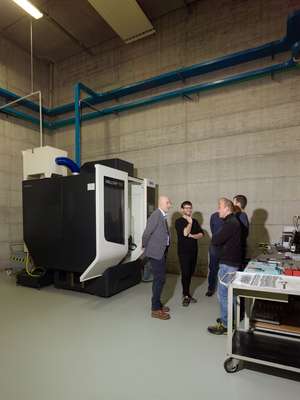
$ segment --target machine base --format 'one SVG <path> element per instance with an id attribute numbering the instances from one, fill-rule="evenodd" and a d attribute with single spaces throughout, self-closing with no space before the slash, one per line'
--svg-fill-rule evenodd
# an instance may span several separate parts
<path id="1" fill-rule="evenodd" d="M 80 282 L 79 278 L 81 274 L 63 271 L 55 271 L 54 278 L 54 286 L 58 288 L 83 292 L 102 297 L 110 297 L 141 282 L 141 273 L 143 264 L 141 260 L 136 260 L 136 261 L 125 264 L 118 265 L 108 268 L 101 277 L 89 280 L 84 282 Z"/>

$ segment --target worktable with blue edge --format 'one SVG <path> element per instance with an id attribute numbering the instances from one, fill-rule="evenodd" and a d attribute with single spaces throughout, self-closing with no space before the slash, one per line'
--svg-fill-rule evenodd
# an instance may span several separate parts
<path id="1" fill-rule="evenodd" d="M 300 268 L 300 256 L 292 253 L 281 253 L 272 248 L 268 253 L 263 254 L 249 262 L 243 272 L 237 272 L 232 279 L 228 287 L 228 319 L 227 356 L 223 366 L 228 373 L 238 372 L 246 362 L 254 363 L 300 373 L 300 276 L 293 276 L 293 272 L 297 273 Z M 279 319 L 270 322 L 267 315 L 266 319 L 256 318 L 256 311 L 261 306 L 281 315 Z M 244 312 L 242 309 L 240 304 L 244 304 Z M 289 275 L 285 275 L 288 270 Z"/>

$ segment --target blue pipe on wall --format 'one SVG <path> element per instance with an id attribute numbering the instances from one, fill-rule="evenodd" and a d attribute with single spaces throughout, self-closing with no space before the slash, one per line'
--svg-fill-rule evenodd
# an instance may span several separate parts
<path id="1" fill-rule="evenodd" d="M 31 123 L 35 125 L 40 125 L 40 119 L 35 117 L 31 115 L 15 109 L 10 107 L 6 107 L 5 109 L 1 110 L 1 112 L 14 117 L 17 118 L 18 118 Z M 51 122 L 43 121 L 43 126 L 48 129 L 52 130 L 53 129 L 52 124 Z"/>
<path id="2" fill-rule="evenodd" d="M 193 77 L 215 71 L 219 69 L 223 69 L 260 58 L 279 53 L 279 49 L 289 50 L 284 45 L 283 47 L 281 40 L 277 42 L 273 42 L 256 48 L 243 51 L 209 61 L 183 68 L 163 74 L 141 81 L 106 92 L 102 93 L 97 93 L 96 96 L 91 96 L 85 99 L 90 104 L 98 104 L 140 92 L 146 90 Z M 74 103 L 69 103 L 49 110 L 49 115 L 56 116 L 72 111 L 74 108 Z M 82 108 L 88 107 L 88 105 L 83 103 Z"/>
<path id="3" fill-rule="evenodd" d="M 75 110 L 75 158 L 77 165 L 81 166 L 81 108 L 80 99 L 81 85 L 80 83 L 75 85 L 74 90 Z"/>
<path id="4" fill-rule="evenodd" d="M 271 42 L 261 46 L 242 51 L 201 63 L 179 69 L 166 73 L 103 93 L 97 93 L 86 87 L 86 92 L 91 96 L 85 99 L 90 104 L 97 104 L 136 93 L 142 91 L 185 79 L 214 71 L 234 66 L 239 64 L 274 55 L 291 49 L 294 43 L 300 41 L 300 9 L 290 15 L 287 20 L 287 30 L 286 35 L 283 39 Z M 75 102 L 67 104 L 49 109 L 43 106 L 43 114 L 49 116 L 57 116 L 65 113 L 74 111 Z M 0 89 L 0 96 L 10 100 L 17 100 L 19 96 L 5 89 Z M 20 104 L 34 111 L 39 111 L 39 106 L 35 103 L 26 99 Z M 81 108 L 89 107 L 87 104 L 82 103 Z M 85 87 L 81 84 L 82 89 Z"/>
<path id="5" fill-rule="evenodd" d="M 82 104 L 80 100 L 81 95 L 81 91 L 85 92 L 91 96 L 97 96 L 97 93 L 83 84 L 79 82 L 74 87 L 74 100 L 75 122 L 75 157 L 77 165 L 81 165 L 81 110 Z M 52 125 L 55 129 L 54 125 L 52 123 Z"/>
<path id="6" fill-rule="evenodd" d="M 81 83 L 76 84 L 74 90 L 74 102 L 50 110 L 43 107 L 44 114 L 54 116 L 71 111 L 75 110 L 75 117 L 51 122 L 44 121 L 44 126 L 52 130 L 67 126 L 75 123 L 75 152 L 77 165 L 80 165 L 81 139 L 80 141 L 81 129 L 81 121 L 89 120 L 111 114 L 130 110 L 131 109 L 156 103 L 181 96 L 187 95 L 239 82 L 246 80 L 258 78 L 271 73 L 283 71 L 293 67 L 297 64 L 292 59 L 284 63 L 278 64 L 248 72 L 243 73 L 228 77 L 214 82 L 210 82 L 191 86 L 167 92 L 154 96 L 106 108 L 98 111 L 85 114 L 81 116 L 81 107 L 85 106 L 80 100 L 80 94 L 82 90 L 90 96 L 84 101 L 90 104 L 96 104 L 158 86 L 225 68 L 292 49 L 292 56 L 298 56 L 300 49 L 299 43 L 300 39 L 300 11 L 297 11 L 288 18 L 287 27 L 287 33 L 284 39 L 266 44 L 262 46 L 236 53 L 199 64 L 194 65 L 164 74 L 130 85 L 101 94 L 94 91 Z M 1 111 L 6 113 L 33 123 L 38 125 L 39 119 L 19 111 L 8 108 Z M 25 100 L 20 104 L 37 112 L 39 106 L 31 101 Z M 7 98 L 13 100 L 20 97 L 2 88 L 2 94 Z"/>
<path id="7" fill-rule="evenodd" d="M 0 88 L 0 97 L 4 98 L 9 101 L 13 101 L 18 99 L 22 97 L 6 89 L 2 88 Z M 39 112 L 39 104 L 37 104 L 34 102 L 26 99 L 19 101 L 19 104 L 33 111 Z M 44 115 L 48 115 L 49 111 L 46 107 L 42 107 L 42 110 Z"/>
<path id="8" fill-rule="evenodd" d="M 81 85 L 79 84 L 75 85 L 75 118 L 73 117 L 52 123 L 52 127 L 55 129 L 63 127 L 75 123 L 75 158 L 78 165 L 80 165 L 81 154 L 80 150 L 81 121 L 86 121 L 112 114 L 118 113 L 130 110 L 135 108 L 149 105 L 187 95 L 218 88 L 252 79 L 256 79 L 277 72 L 281 72 L 293 68 L 298 64 L 292 59 L 288 61 L 272 65 L 267 67 L 230 76 L 216 81 L 198 84 L 162 93 L 158 95 L 145 98 L 114 106 L 94 112 L 88 113 L 81 116 L 80 101 L 80 93 Z"/>
<path id="9" fill-rule="evenodd" d="M 255 48 L 243 51 L 209 61 L 183 68 L 163 74 L 132 84 L 103 93 L 96 93 L 96 95 L 85 98 L 86 102 L 93 105 L 116 99 L 164 85 L 204 74 L 218 70 L 227 68 L 261 58 L 273 55 L 289 49 L 283 41 L 277 41 Z M 73 110 L 74 108 L 74 103 L 69 103 L 49 110 L 49 116 L 57 116 Z M 82 108 L 88 107 L 88 105 L 83 103 Z"/>
<path id="10" fill-rule="evenodd" d="M 245 50 L 221 57 L 208 61 L 179 69 L 166 73 L 116 89 L 104 93 L 88 92 L 92 89 L 85 90 L 91 96 L 85 99 L 90 104 L 99 104 L 111 100 L 130 95 L 142 91 L 160 86 L 174 82 L 179 81 L 218 70 L 227 68 L 244 63 L 277 54 L 289 50 L 295 42 L 300 41 L 300 9 L 289 16 L 287 22 L 287 29 L 286 36 L 280 40 L 271 42 L 258 47 Z M 49 116 L 57 116 L 74 110 L 74 103 L 71 103 L 53 108 L 47 112 Z M 89 106 L 83 103 L 82 108 Z"/>
<path id="11" fill-rule="evenodd" d="M 245 72 L 215 81 L 190 86 L 162 93 L 158 95 L 114 106 L 97 111 L 84 114 L 81 117 L 81 121 L 86 121 L 112 114 L 123 112 L 135 108 L 149 105 L 179 97 L 212 89 L 214 89 L 232 84 L 241 82 L 252 79 L 260 78 L 266 75 L 287 70 L 296 66 L 297 64 L 292 59 L 287 62 L 276 64 L 252 71 Z M 74 116 L 69 118 L 57 121 L 52 123 L 52 128 L 55 129 L 61 128 L 66 126 L 74 124 L 75 120 Z"/>
<path id="12" fill-rule="evenodd" d="M 115 106 L 95 112 L 88 113 L 83 115 L 80 120 L 85 121 L 97 118 L 103 116 L 119 112 L 126 111 L 133 108 L 152 104 L 175 97 L 191 94 L 190 90 L 195 92 L 212 88 L 217 88 L 219 82 L 219 86 L 225 85 L 231 83 L 236 83 L 243 80 L 251 79 L 252 74 L 254 79 L 264 75 L 285 70 L 298 65 L 292 60 L 288 61 L 288 62 L 257 70 L 244 73 L 219 80 L 215 82 L 206 83 L 163 93 L 159 95 Z M 39 119 L 34 117 L 33 116 L 8 107 L 0 112 L 19 118 L 39 126 Z M 77 122 L 75 117 L 72 117 L 52 122 L 43 121 L 43 126 L 50 130 L 58 129 L 67 126 L 72 125 Z M 75 112 L 78 116 L 80 109 L 79 100 L 77 102 L 78 106 L 75 110 Z M 77 147 L 77 151 L 79 152 L 80 142 Z M 77 93 L 75 97 L 79 98 Z"/>

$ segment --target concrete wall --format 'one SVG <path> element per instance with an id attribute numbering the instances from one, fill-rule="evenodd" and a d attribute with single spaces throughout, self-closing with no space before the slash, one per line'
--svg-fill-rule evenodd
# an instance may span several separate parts
<path id="1" fill-rule="evenodd" d="M 10 244 L 16 242 L 21 242 L 23 237 L 22 227 L 21 196 L 22 166 L 22 162 L 21 151 L 30 148 L 35 147 L 39 145 L 39 134 L 37 129 L 33 128 L 31 124 L 20 123 L 20 121 L 0 113 L 0 268 L 7 266 L 10 252 Z M 23 51 L 4 39 L 0 39 L 0 86 L 21 95 L 27 94 L 31 92 L 30 76 L 30 57 Z M 48 66 L 43 63 L 35 61 L 35 90 L 41 89 L 46 104 L 48 99 Z M 52 138 L 45 137 L 46 143 L 51 143 Z"/>
<path id="2" fill-rule="evenodd" d="M 208 234 L 200 243 L 198 272 L 205 273 L 207 262 L 207 246 L 209 241 L 209 216 L 217 208 L 217 199 L 221 196 L 233 197 L 237 193 L 244 193 L 249 199 L 248 213 L 252 224 L 249 246 L 252 255 L 256 250 L 259 242 L 279 240 L 283 225 L 291 223 L 292 215 L 300 213 L 300 143 L 299 136 L 300 76 L 298 70 L 234 86 L 193 97 L 191 101 L 182 99 L 84 123 L 82 134 L 82 161 L 112 157 L 118 157 L 134 163 L 139 176 L 152 178 L 159 184 L 160 192 L 169 195 L 174 205 L 169 219 L 172 226 L 181 201 L 188 199 L 192 201 L 200 221 Z M 119 39 L 108 42 L 96 49 L 97 56 L 90 57 L 83 54 L 55 65 L 55 102 L 59 104 L 72 100 L 72 85 L 80 80 L 95 90 L 103 91 L 174 69 L 251 47 L 281 38 L 285 35 L 287 15 L 291 10 L 300 8 L 300 1 L 274 0 L 259 1 L 249 0 L 205 0 L 194 3 L 190 8 L 176 11 L 154 22 L 157 33 L 153 36 L 129 45 L 121 45 Z M 55 136 L 56 146 L 67 149 L 72 157 L 74 128 L 60 130 Z M 211 74 L 192 81 L 211 80 L 238 71 L 242 71 L 272 62 L 272 60 L 262 60 L 251 64 L 218 73 Z M 175 242 L 170 252 L 169 267 L 170 271 L 178 271 Z M 183 85 L 182 83 L 140 94 L 143 96 Z M 282 55 L 275 60 L 284 59 L 289 55 Z"/>

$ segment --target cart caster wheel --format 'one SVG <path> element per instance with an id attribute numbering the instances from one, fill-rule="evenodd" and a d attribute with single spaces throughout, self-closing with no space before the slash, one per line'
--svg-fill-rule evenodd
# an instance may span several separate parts
<path id="1" fill-rule="evenodd" d="M 239 360 L 237 360 L 233 358 L 229 358 L 225 360 L 224 364 L 224 368 L 227 373 L 234 373 L 238 371 L 239 367 Z"/>

